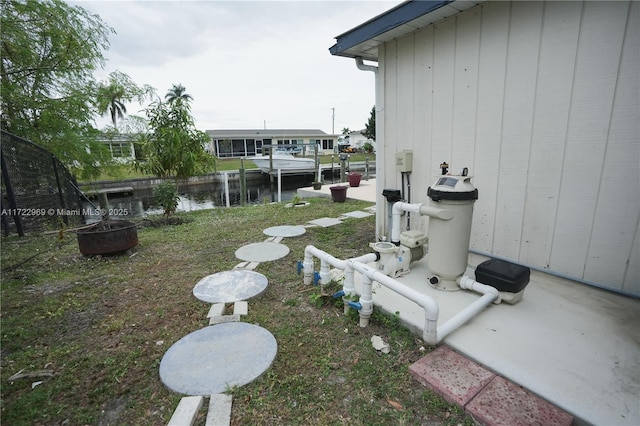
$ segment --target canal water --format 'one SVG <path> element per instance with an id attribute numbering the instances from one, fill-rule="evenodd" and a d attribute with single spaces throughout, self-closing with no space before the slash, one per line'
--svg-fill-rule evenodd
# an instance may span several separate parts
<path id="1" fill-rule="evenodd" d="M 156 202 L 153 192 L 153 188 L 134 189 L 133 194 L 109 194 L 108 201 L 108 211 L 111 218 L 122 219 L 140 217 L 151 215 L 162 214 L 165 210 Z M 223 207 L 227 207 L 227 195 L 224 183 L 214 182 L 209 182 L 180 186 L 179 200 L 177 212 L 185 212 Z M 278 201 L 278 187 L 271 188 L 269 182 L 247 182 L 245 200 L 246 204 L 258 204 L 274 202 Z M 280 193 L 280 201 L 288 201 L 293 198 L 298 188 L 311 185 L 308 179 L 291 177 L 282 181 Z M 240 187 L 238 182 L 229 182 L 228 198 L 230 206 L 241 206 Z M 82 204 L 84 211 L 95 211 L 95 215 L 87 219 L 88 223 L 95 222 L 101 219 L 100 210 L 104 207 L 99 205 L 98 200 L 93 200 L 93 205 L 86 201 Z M 94 205 L 99 209 L 94 209 Z"/>

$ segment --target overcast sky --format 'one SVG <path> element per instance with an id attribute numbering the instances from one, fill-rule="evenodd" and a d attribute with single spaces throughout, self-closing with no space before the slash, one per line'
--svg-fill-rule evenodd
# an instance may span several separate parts
<path id="1" fill-rule="evenodd" d="M 198 130 L 264 128 L 317 129 L 330 133 L 333 125 L 337 134 L 345 127 L 355 130 L 363 129 L 375 101 L 374 73 L 357 70 L 354 59 L 332 56 L 328 50 L 335 42 L 335 37 L 392 8 L 401 1 L 249 1 L 93 1 L 68 1 L 98 15 L 118 33 L 110 37 L 111 48 L 105 54 L 107 61 L 105 69 L 95 76 L 102 81 L 115 69 L 126 73 L 139 85 L 148 84 L 154 87 L 162 98 L 173 84 L 182 84 L 193 98 L 192 111 Z M 138 104 L 126 106 L 130 114 L 143 115 Z M 335 107 L 335 120 L 331 117 Z M 109 121 L 105 118 L 100 127 Z"/>

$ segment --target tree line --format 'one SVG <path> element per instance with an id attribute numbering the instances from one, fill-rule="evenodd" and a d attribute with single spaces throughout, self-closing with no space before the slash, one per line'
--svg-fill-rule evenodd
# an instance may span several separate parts
<path id="1" fill-rule="evenodd" d="M 136 168 L 160 177 L 184 178 L 212 170 L 215 166 L 213 158 L 205 154 L 204 147 L 209 139 L 206 133 L 196 129 L 191 112 L 191 98 L 182 84 L 173 84 L 162 101 L 152 86 L 136 84 L 125 72 L 113 71 L 105 81 L 95 81 L 94 72 L 104 67 L 105 61 L 104 52 L 109 49 L 109 36 L 116 32 L 98 16 L 78 6 L 72 6 L 60 0 L 0 0 L 0 51 L 1 55 L 0 76 L 0 124 L 3 130 L 29 140 L 51 151 L 81 179 L 88 180 L 110 170 L 114 165 L 108 146 L 101 142 L 107 136 L 123 132 L 134 135 L 134 142 L 140 147 L 143 160 L 135 163 Z M 150 103 L 145 110 L 146 118 L 127 115 L 126 104 L 131 102 Z M 95 127 L 95 118 L 105 115 L 110 116 L 111 124 L 103 132 Z"/>
<path id="2" fill-rule="evenodd" d="M 196 129 L 191 112 L 192 99 L 182 84 L 174 84 L 162 100 L 150 85 L 137 85 L 125 72 L 113 71 L 105 81 L 95 81 L 94 72 L 105 67 L 104 53 L 110 48 L 109 37 L 116 32 L 98 16 L 79 6 L 72 6 L 61 0 L 0 0 L 0 51 L 1 55 L 0 78 L 0 125 L 3 130 L 31 141 L 51 151 L 81 180 L 90 180 L 116 169 L 108 145 L 103 142 L 105 138 L 122 133 L 132 135 L 137 148 L 135 167 L 152 175 L 180 179 L 215 170 L 215 158 L 206 154 L 204 148 L 209 141 L 208 134 Z M 127 114 L 126 105 L 133 102 L 142 105 L 148 103 L 144 117 Z M 365 136 L 375 138 L 375 106 L 366 125 Z M 112 124 L 103 130 L 96 129 L 95 118 L 108 115 Z"/>

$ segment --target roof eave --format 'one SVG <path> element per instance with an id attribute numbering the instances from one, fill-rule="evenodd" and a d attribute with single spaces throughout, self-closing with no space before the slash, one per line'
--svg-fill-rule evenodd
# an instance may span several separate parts
<path id="1" fill-rule="evenodd" d="M 368 58 L 361 55 L 357 55 L 349 50 L 367 41 L 375 39 L 376 37 L 402 26 L 422 15 L 427 14 L 444 6 L 452 2 L 454 0 L 438 0 L 434 1 L 407 1 L 384 13 L 336 37 L 336 44 L 329 49 L 331 54 L 337 56 L 354 57 L 359 56 L 371 60 L 377 60 L 377 46 L 375 55 L 370 54 Z"/>
<path id="2" fill-rule="evenodd" d="M 336 37 L 336 44 L 329 48 L 331 55 L 354 58 L 358 57 L 372 61 L 378 61 L 378 46 L 392 40 L 397 39 L 432 24 L 443 20 L 462 11 L 470 8 L 487 0 L 459 1 L 447 0 L 415 1 L 409 0 L 386 12 Z"/>

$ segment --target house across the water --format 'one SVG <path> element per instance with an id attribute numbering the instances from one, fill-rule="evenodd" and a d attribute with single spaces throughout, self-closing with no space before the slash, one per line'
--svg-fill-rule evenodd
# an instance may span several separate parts
<path id="1" fill-rule="evenodd" d="M 332 154 L 338 142 L 338 135 L 332 135 L 318 129 L 222 129 L 220 130 L 207 130 L 206 132 L 211 138 L 211 145 L 207 148 L 209 152 L 219 158 L 255 156 L 263 154 L 263 147 L 269 145 L 290 145 L 294 148 L 299 148 L 304 153 L 312 154 L 315 146 L 317 146 L 319 154 Z"/>

